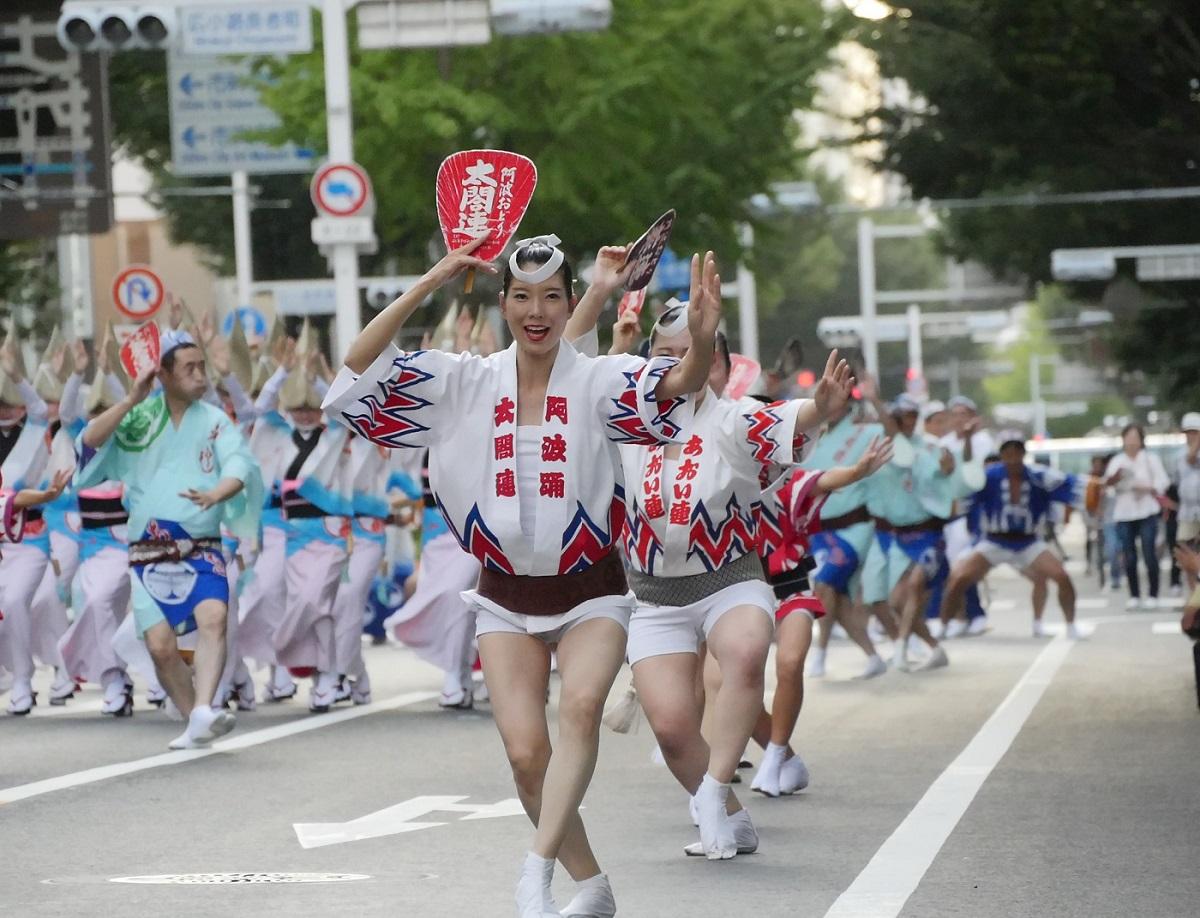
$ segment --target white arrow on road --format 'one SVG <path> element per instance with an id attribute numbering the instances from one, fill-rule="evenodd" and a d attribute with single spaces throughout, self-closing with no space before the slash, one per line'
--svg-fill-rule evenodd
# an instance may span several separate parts
<path id="1" fill-rule="evenodd" d="M 446 822 L 419 822 L 415 820 L 435 812 L 468 813 L 458 821 L 525 815 L 518 799 L 506 799 L 494 804 L 474 805 L 461 803 L 467 796 L 421 796 L 344 823 L 293 824 L 300 846 L 307 849 L 422 830 L 444 825 Z"/>

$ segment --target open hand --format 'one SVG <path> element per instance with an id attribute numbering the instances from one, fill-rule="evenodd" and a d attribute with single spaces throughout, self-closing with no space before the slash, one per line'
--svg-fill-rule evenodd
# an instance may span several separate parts
<path id="1" fill-rule="evenodd" d="M 592 271 L 592 284 L 609 294 L 621 287 L 627 282 L 633 266 L 626 263 L 632 243 L 621 246 L 603 246 L 598 252 Z"/>
<path id="2" fill-rule="evenodd" d="M 699 254 L 693 256 L 691 267 L 691 279 L 688 309 L 688 327 L 694 343 L 703 342 L 710 345 L 715 340 L 715 336 L 721 317 L 721 279 L 717 271 L 715 257 L 711 250 L 705 254 L 702 264 Z"/>
<path id="3" fill-rule="evenodd" d="M 207 510 L 220 503 L 220 499 L 215 496 L 212 491 L 201 491 L 194 489 L 188 489 L 178 494 L 202 509 Z"/>
<path id="4" fill-rule="evenodd" d="M 143 401 L 152 391 L 157 373 L 157 367 L 145 371 L 135 380 L 127 397 L 130 404 L 135 405 Z M 94 385 L 102 385 L 105 383 L 101 380 Z"/>
<path id="5" fill-rule="evenodd" d="M 954 456 L 948 449 L 942 447 L 939 459 L 939 467 L 941 472 L 944 476 L 948 476 L 954 471 L 956 463 Z"/>
<path id="6" fill-rule="evenodd" d="M 612 346 L 609 353 L 613 355 L 631 353 L 641 332 L 639 316 L 632 312 L 626 312 L 619 317 L 613 327 L 613 337 Z"/>
<path id="7" fill-rule="evenodd" d="M 869 477 L 889 463 L 893 455 L 893 442 L 891 437 L 881 440 L 877 436 L 871 442 L 866 450 L 855 465 L 855 471 L 859 480 Z"/>
<path id="8" fill-rule="evenodd" d="M 822 419 L 827 419 L 842 410 L 848 401 L 856 382 L 847 360 L 838 360 L 838 352 L 835 348 L 830 354 L 824 372 L 815 389 L 813 399 Z"/>
<path id="9" fill-rule="evenodd" d="M 77 340 L 71 345 L 74 368 L 75 372 L 81 376 L 86 375 L 86 371 L 89 364 L 89 356 L 86 346 L 82 340 Z"/>

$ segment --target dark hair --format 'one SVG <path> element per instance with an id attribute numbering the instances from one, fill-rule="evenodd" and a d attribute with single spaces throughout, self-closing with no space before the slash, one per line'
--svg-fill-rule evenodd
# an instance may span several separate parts
<path id="1" fill-rule="evenodd" d="M 728 339 L 724 332 L 718 330 L 715 335 L 714 346 L 715 354 L 718 355 L 723 362 L 725 367 L 726 373 L 731 373 L 732 365 Z"/>
<path id="2" fill-rule="evenodd" d="M 1136 431 L 1138 434 L 1141 447 L 1145 449 L 1145 431 L 1141 425 L 1134 423 L 1130 423 L 1125 426 L 1120 434 L 1123 441 L 1125 437 L 1130 431 Z"/>
<path id="3" fill-rule="evenodd" d="M 533 243 L 518 250 L 517 265 L 523 269 L 545 265 L 552 259 L 555 249 L 543 243 Z M 572 292 L 574 276 L 569 260 L 564 254 L 563 260 L 557 274 L 561 275 L 568 298 L 572 297 Z M 504 296 L 508 294 L 510 286 L 514 278 L 511 266 L 506 260 L 502 288 Z"/>
<path id="4" fill-rule="evenodd" d="M 181 351 L 191 348 L 200 349 L 197 344 L 188 342 L 178 345 L 172 348 L 160 357 L 160 366 L 169 373 L 173 371 L 176 355 Z"/>

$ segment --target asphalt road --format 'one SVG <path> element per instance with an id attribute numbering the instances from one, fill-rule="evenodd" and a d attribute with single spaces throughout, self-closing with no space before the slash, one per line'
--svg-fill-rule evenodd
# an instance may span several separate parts
<path id="1" fill-rule="evenodd" d="M 859 652 L 841 641 L 830 652 L 829 678 L 812 682 L 795 741 L 811 768 L 813 783 L 804 794 L 773 800 L 745 794 L 762 838 L 760 853 L 719 864 L 683 857 L 682 846 L 695 839 L 683 793 L 650 758 L 654 742 L 647 729 L 623 737 L 604 731 L 599 767 L 583 812 L 596 850 L 614 885 L 622 916 L 972 916 L 1192 916 L 1200 913 L 1200 723 L 1186 638 L 1154 632 L 1154 624 L 1177 621 L 1175 613 L 1124 613 L 1123 602 L 1079 578 L 1092 636 L 1078 644 L 1029 637 L 1028 588 L 1005 572 L 991 577 L 994 630 L 982 637 L 948 642 L 952 666 L 929 674 L 889 674 L 865 684 L 848 679 L 862 665 Z M 180 728 L 149 708 L 124 721 L 101 717 L 95 690 L 53 715 L 41 707 L 29 718 L 0 717 L 0 916 L 255 916 L 259 915 L 512 916 L 512 885 L 531 830 L 509 802 L 515 796 L 486 704 L 474 712 L 443 713 L 433 700 L 441 677 L 400 647 L 370 649 L 375 705 L 313 717 L 296 701 L 240 715 L 238 730 L 209 753 L 166 753 L 165 744 Z M 334 883 L 113 883 L 116 878 L 188 874 L 299 873 L 353 875 Z M 571 897 L 565 881 L 559 888 L 560 905 Z"/>

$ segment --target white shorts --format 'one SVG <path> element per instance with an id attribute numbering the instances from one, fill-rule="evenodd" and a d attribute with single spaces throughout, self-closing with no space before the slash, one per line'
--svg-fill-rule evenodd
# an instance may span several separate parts
<path id="1" fill-rule="evenodd" d="M 476 612 L 476 637 L 491 633 L 504 633 L 523 634 L 536 637 L 548 644 L 557 644 L 570 629 L 590 620 L 607 618 L 616 622 L 628 633 L 630 620 L 637 599 L 631 591 L 623 596 L 605 596 L 589 600 L 560 615 L 536 616 L 514 613 L 483 597 L 474 590 L 462 592 L 462 597 Z"/>
<path id="2" fill-rule="evenodd" d="M 762 609 L 773 626 L 775 619 L 774 611 L 777 603 L 771 586 L 763 581 L 749 581 L 731 585 L 700 601 L 686 606 L 664 606 L 640 603 L 629 625 L 628 659 L 631 665 L 649 657 L 679 653 L 698 653 L 700 643 L 705 640 L 721 617 L 735 607 L 747 605 Z"/>
<path id="3" fill-rule="evenodd" d="M 1048 550 L 1049 546 L 1043 540 L 1038 539 L 1027 547 L 1018 549 L 999 543 L 990 541 L 985 538 L 975 545 L 974 551 L 982 556 L 993 566 L 1008 564 L 1020 571 L 1028 570 L 1036 560 L 1043 552 Z"/>

